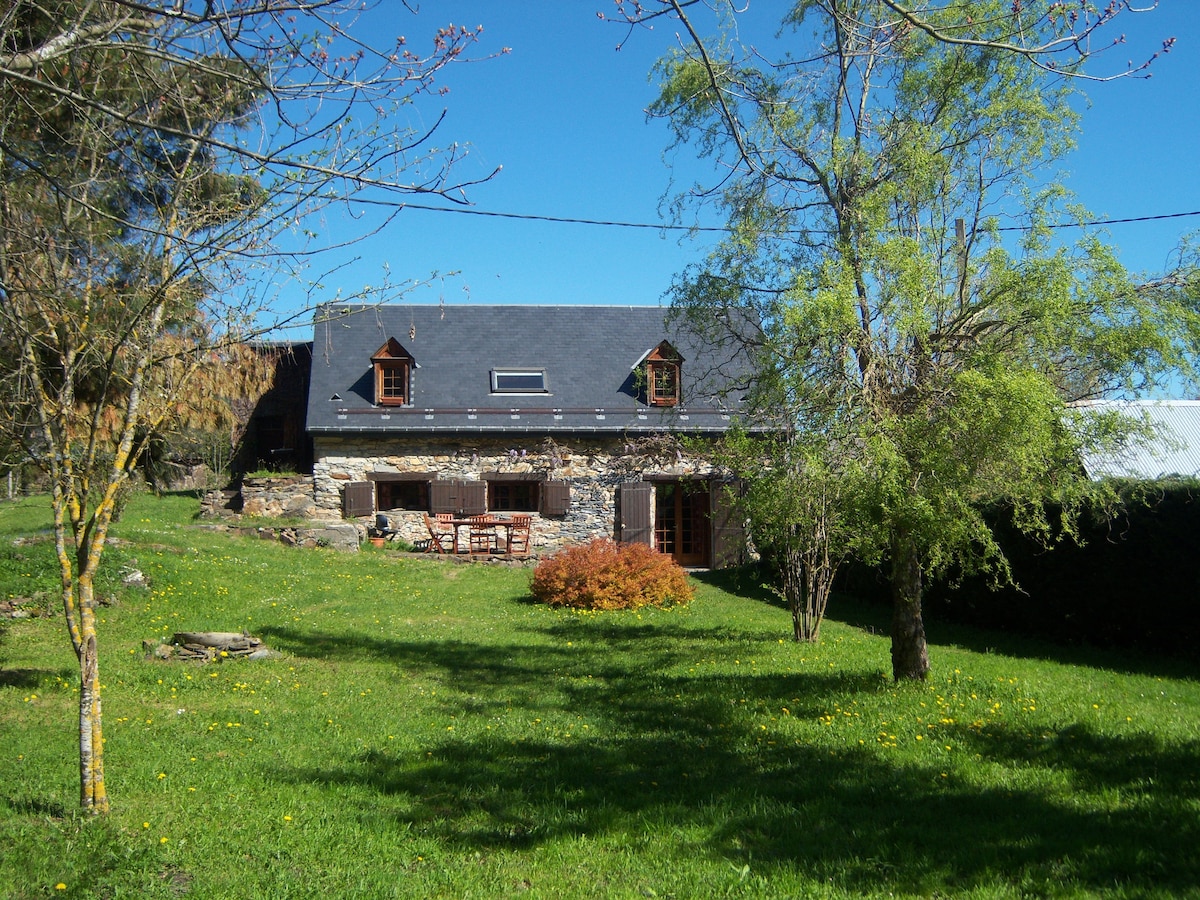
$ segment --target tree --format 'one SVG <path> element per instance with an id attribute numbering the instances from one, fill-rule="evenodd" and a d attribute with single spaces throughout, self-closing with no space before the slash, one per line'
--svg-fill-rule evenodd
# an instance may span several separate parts
<path id="1" fill-rule="evenodd" d="M 784 18 L 778 53 L 730 26 L 712 40 L 701 40 L 682 3 L 669 3 L 690 37 L 659 65 L 660 93 L 650 112 L 667 119 L 679 144 L 690 142 L 714 161 L 715 185 L 696 184 L 675 207 L 714 206 L 728 219 L 729 234 L 705 261 L 680 274 L 670 293 L 676 313 L 704 323 L 743 321 L 749 308 L 762 327 L 724 337 L 758 356 L 764 376 L 750 402 L 763 421 L 827 434 L 816 461 L 797 471 L 818 471 L 848 487 L 834 501 L 861 545 L 885 554 L 893 593 L 892 670 L 896 679 L 924 679 L 929 667 L 921 606 L 924 581 L 953 567 L 983 567 L 1004 578 L 1008 570 L 981 508 L 986 502 L 1007 504 L 1023 530 L 1049 538 L 1056 509 L 1069 533 L 1073 511 L 1093 489 L 1078 466 L 1081 450 L 1127 435 L 1136 423 L 1082 414 L 1072 401 L 1153 387 L 1168 372 L 1190 374 L 1200 327 L 1188 279 L 1168 279 L 1168 290 L 1135 284 L 1102 241 L 1086 230 L 1071 244 L 1053 227 L 1068 208 L 1083 222 L 1063 188 L 1043 174 L 1073 143 L 1078 118 L 1069 103 L 1075 81 L 1011 48 L 1016 33 L 1025 47 L 1056 47 L 1061 4 L 1042 5 L 1034 26 L 1025 21 L 1022 3 L 981 0 L 921 9 L 919 23 L 890 0 L 798 0 Z"/>
<path id="2" fill-rule="evenodd" d="M 1161 49 L 1138 61 L 1128 60 L 1125 67 L 1096 72 L 1087 67 L 1095 58 L 1125 43 L 1125 35 L 1111 30 L 1118 17 L 1150 12 L 1157 7 L 1157 0 L 1135 6 L 1132 0 L 1110 0 L 1102 6 L 1085 2 L 1072 3 L 1065 0 L 1018 0 L 980 15 L 978 9 L 960 3 L 924 4 L 914 5 L 904 0 L 882 0 L 877 23 L 891 28 L 917 29 L 938 43 L 964 48 L 987 49 L 1014 56 L 1034 67 L 1066 77 L 1092 81 L 1110 81 L 1127 77 L 1147 77 L 1155 58 L 1172 50 L 1177 40 L 1172 36 L 1162 41 Z M 695 6 L 737 15 L 748 11 L 750 6 L 723 0 L 614 0 L 615 14 L 598 13 L 598 17 L 627 27 L 625 41 L 638 28 L 652 29 L 658 20 L 679 19 L 695 48 L 704 44 L 684 11 Z M 852 23 L 853 6 L 840 6 L 840 12 Z M 839 12 L 839 4 L 833 2 L 828 9 Z"/>
<path id="3" fill-rule="evenodd" d="M 820 630 L 838 571 L 854 554 L 864 559 L 875 558 L 875 548 L 862 540 L 867 532 L 862 521 L 865 474 L 854 455 L 828 453 L 829 445 L 836 440 L 830 432 L 797 427 L 795 423 L 775 422 L 772 436 L 751 435 L 734 428 L 717 446 L 716 461 L 739 476 L 738 502 L 748 515 L 752 539 L 779 585 L 777 590 L 792 614 L 794 639 L 799 642 L 819 642 Z"/>
<path id="4" fill-rule="evenodd" d="M 255 343 L 217 344 L 199 359 L 194 358 L 192 345 L 181 345 L 168 364 L 160 364 L 152 373 L 156 386 L 184 377 L 189 387 L 184 397 L 169 389 L 148 391 L 149 396 L 171 398 L 166 409 L 154 411 L 152 417 L 160 421 L 157 430 L 142 442 L 145 449 L 139 462 L 140 472 L 150 486 L 160 489 L 172 480 L 172 468 L 183 460 L 202 463 L 208 472 L 228 478 L 232 473 L 233 461 L 258 401 L 271 387 L 280 358 L 289 352 L 286 346 Z"/>
<path id="5" fill-rule="evenodd" d="M 0 364 L 7 399 L 1 418 L 4 434 L 41 465 L 49 481 L 66 628 L 79 662 L 81 804 L 94 812 L 107 812 L 94 582 L 120 491 L 149 441 L 174 417 L 213 356 L 289 318 L 264 316 L 275 283 L 298 276 L 312 248 L 298 238 L 317 235 L 313 217 L 332 206 L 362 199 L 394 204 L 413 194 L 435 194 L 459 203 L 464 187 L 449 176 L 462 149 L 436 149 L 430 131 L 409 128 L 400 113 L 476 40 L 479 33 L 452 26 L 436 30 L 429 53 L 417 53 L 401 39 L 394 46 L 374 47 L 361 33 L 363 4 L 346 0 L 188 0 L 155 6 L 131 0 L 14 0 L 0 16 L 0 344 L 13 350 Z"/>

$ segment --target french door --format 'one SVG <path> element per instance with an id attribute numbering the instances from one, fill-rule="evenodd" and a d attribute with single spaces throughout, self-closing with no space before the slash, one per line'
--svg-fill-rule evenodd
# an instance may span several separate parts
<path id="1" fill-rule="evenodd" d="M 655 545 L 659 552 L 671 555 L 681 566 L 708 566 L 710 559 L 710 496 L 708 482 L 657 482 L 655 490 Z"/>

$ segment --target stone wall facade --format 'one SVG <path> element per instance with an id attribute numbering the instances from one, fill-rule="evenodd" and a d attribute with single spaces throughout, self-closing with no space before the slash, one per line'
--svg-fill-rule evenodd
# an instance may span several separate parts
<path id="1" fill-rule="evenodd" d="M 632 440 L 617 437 L 527 438 L 514 437 L 412 438 L 358 436 L 334 437 L 317 435 L 314 442 L 313 491 L 314 516 L 327 519 L 341 517 L 343 492 L 347 483 L 367 481 L 370 475 L 424 473 L 440 479 L 483 480 L 485 476 L 520 475 L 570 483 L 570 505 L 564 516 L 533 515 L 532 545 L 539 554 L 596 538 L 614 536 L 617 488 L 622 482 L 674 478 L 706 478 L 718 474 L 705 462 L 688 456 L 670 434 Z M 401 538 L 413 544 L 428 537 L 422 510 L 387 510 L 393 528 Z"/>

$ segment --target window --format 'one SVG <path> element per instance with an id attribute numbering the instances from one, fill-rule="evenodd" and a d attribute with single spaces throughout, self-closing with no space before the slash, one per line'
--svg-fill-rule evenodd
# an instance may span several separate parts
<path id="1" fill-rule="evenodd" d="M 376 508 L 380 510 L 398 509 L 428 511 L 430 507 L 429 481 L 404 480 L 406 481 L 377 481 L 376 486 Z"/>
<path id="2" fill-rule="evenodd" d="M 645 356 L 646 366 L 646 402 L 653 406 L 673 406 L 681 402 L 681 374 L 682 358 L 668 342 L 663 341 Z"/>
<path id="3" fill-rule="evenodd" d="M 491 373 L 491 389 L 493 393 L 510 394 L 531 394 L 548 393 L 545 369 L 513 369 L 494 369 Z"/>
<path id="4" fill-rule="evenodd" d="M 680 368 L 677 363 L 662 361 L 653 361 L 648 364 L 648 402 L 652 405 L 676 405 L 679 401 L 679 384 Z"/>
<path id="5" fill-rule="evenodd" d="M 388 342 L 379 349 L 372 357 L 375 380 L 375 401 L 377 405 L 404 405 L 411 402 L 411 373 L 413 366 L 413 358 L 395 339 L 389 338 Z"/>
<path id="6" fill-rule="evenodd" d="M 486 501 L 488 511 L 500 513 L 518 512 L 525 513 L 537 512 L 543 515 L 563 516 L 567 514 L 570 507 L 570 485 L 565 481 L 546 481 L 542 475 L 531 473 L 496 473 L 486 473 L 482 476 L 486 484 Z"/>
<path id="7" fill-rule="evenodd" d="M 430 472 L 368 472 L 367 477 L 372 485 L 375 510 L 379 511 L 396 509 L 429 511 L 431 498 L 430 484 L 437 474 Z"/>
<path id="8" fill-rule="evenodd" d="M 409 390 L 408 392 L 409 372 L 407 364 L 403 363 L 379 363 L 377 370 L 377 401 L 382 405 L 401 405 L 408 402 Z"/>
<path id="9" fill-rule="evenodd" d="M 489 480 L 488 485 L 488 510 L 500 512 L 534 512 L 538 510 L 539 486 L 538 481 L 527 481 Z"/>

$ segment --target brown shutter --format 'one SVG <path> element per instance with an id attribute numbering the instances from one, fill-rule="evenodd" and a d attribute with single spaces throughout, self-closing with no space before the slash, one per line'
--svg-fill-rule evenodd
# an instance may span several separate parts
<path id="1" fill-rule="evenodd" d="M 570 504 L 570 486 L 568 482 L 562 481 L 546 481 L 541 486 L 541 507 L 540 512 L 544 515 L 558 516 L 567 514 Z"/>
<path id="2" fill-rule="evenodd" d="M 652 536 L 650 511 L 653 486 L 646 482 L 629 482 L 618 485 L 617 506 L 617 539 L 622 542 L 652 545 Z"/>
<path id="3" fill-rule="evenodd" d="M 433 480 L 430 486 L 430 506 L 433 513 L 449 513 L 457 516 L 482 514 L 486 512 L 487 484 L 480 481 L 444 480 Z"/>
<path id="4" fill-rule="evenodd" d="M 710 508 L 711 512 L 712 568 L 716 569 L 736 566 L 746 562 L 746 534 L 735 494 L 737 487 L 737 482 L 713 480 L 710 484 Z"/>
<path id="5" fill-rule="evenodd" d="M 374 513 L 374 484 L 368 481 L 361 482 L 350 482 L 345 485 L 343 496 L 343 518 L 349 518 L 368 515 Z"/>
<path id="6" fill-rule="evenodd" d="M 430 487 L 430 504 L 432 513 L 457 513 L 457 494 L 454 481 L 432 480 Z"/>
<path id="7" fill-rule="evenodd" d="M 487 512 L 487 483 L 482 481 L 466 481 L 458 483 L 459 493 L 459 512 L 463 515 L 481 515 Z"/>

